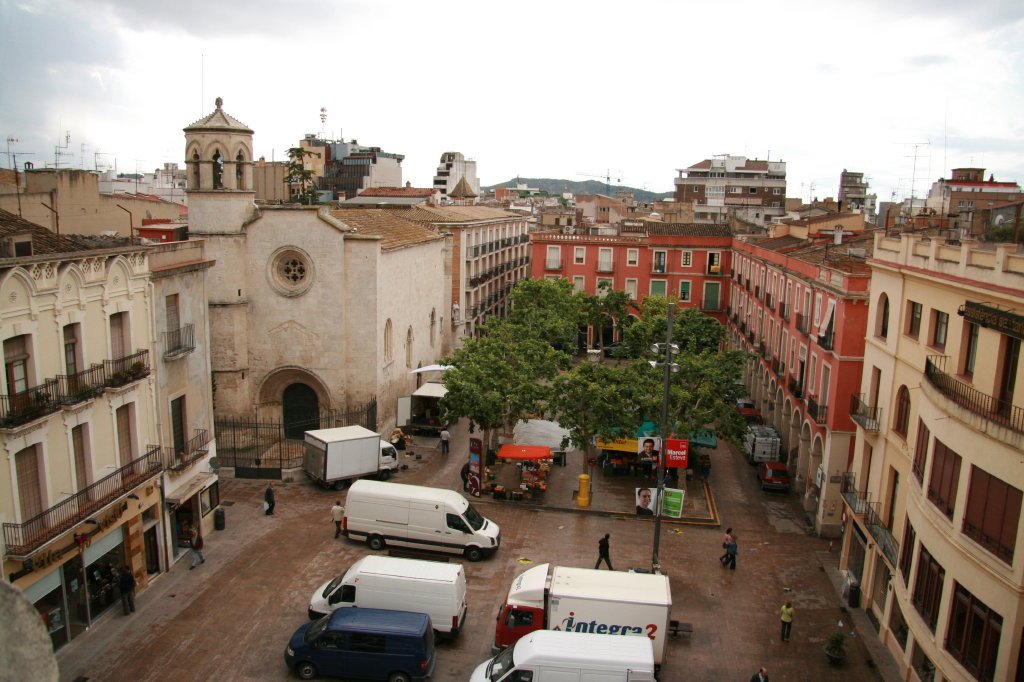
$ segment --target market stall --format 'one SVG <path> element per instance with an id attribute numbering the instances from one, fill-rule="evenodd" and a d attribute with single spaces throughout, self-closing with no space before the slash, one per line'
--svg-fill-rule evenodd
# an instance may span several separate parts
<path id="1" fill-rule="evenodd" d="M 492 491 L 496 499 L 509 499 L 518 500 L 526 498 L 536 498 L 546 492 L 548 475 L 552 462 L 552 452 L 550 447 L 544 446 L 505 444 L 498 451 L 496 464 L 488 469 L 488 480 L 493 483 Z"/>

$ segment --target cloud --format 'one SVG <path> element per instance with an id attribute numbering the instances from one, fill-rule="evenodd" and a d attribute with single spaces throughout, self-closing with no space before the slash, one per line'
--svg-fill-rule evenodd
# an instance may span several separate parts
<path id="1" fill-rule="evenodd" d="M 947 55 L 931 54 L 924 54 L 911 57 L 906 60 L 907 66 L 912 69 L 947 65 L 953 62 L 952 58 Z"/>

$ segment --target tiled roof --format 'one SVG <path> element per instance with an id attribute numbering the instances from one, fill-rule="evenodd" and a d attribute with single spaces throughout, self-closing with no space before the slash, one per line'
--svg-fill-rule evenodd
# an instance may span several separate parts
<path id="1" fill-rule="evenodd" d="M 724 224 L 675 223 L 666 223 L 643 221 L 647 234 L 651 236 L 688 236 L 711 237 L 731 237 L 730 225 Z"/>
<path id="2" fill-rule="evenodd" d="M 15 235 L 32 234 L 32 255 L 88 250 L 89 246 L 75 238 L 64 235 L 58 236 L 47 228 L 38 225 L 0 208 L 0 239 Z"/>
<path id="3" fill-rule="evenodd" d="M 842 213 L 831 213 L 824 215 L 804 218 L 783 220 L 782 222 L 789 224 L 802 225 L 811 225 L 830 222 L 841 219 L 847 218 L 851 216 L 858 215 L 851 212 L 844 212 Z"/>
<path id="4" fill-rule="evenodd" d="M 768 162 L 761 160 L 747 159 L 744 165 L 735 167 L 737 171 L 768 171 Z M 706 159 L 688 167 L 687 170 L 708 170 L 712 169 L 712 160 Z"/>
<path id="5" fill-rule="evenodd" d="M 874 236 L 871 232 L 861 236 L 845 239 L 842 244 L 836 245 L 830 240 L 819 240 L 788 252 L 785 255 L 804 262 L 815 264 L 852 274 L 870 275 L 870 268 L 865 261 L 873 255 Z M 858 250 L 856 256 L 850 254 L 851 249 Z"/>
<path id="6" fill-rule="evenodd" d="M 453 198 L 457 198 L 461 199 L 466 198 L 476 198 L 478 195 L 474 193 L 463 175 L 460 179 L 453 191 L 448 195 Z"/>
<path id="7" fill-rule="evenodd" d="M 442 239 L 436 232 L 404 217 L 401 210 L 368 208 L 364 209 L 340 209 L 331 211 L 330 216 L 351 228 L 353 233 L 381 237 L 381 248 L 385 251 Z"/>
<path id="8" fill-rule="evenodd" d="M 212 113 L 200 119 L 183 129 L 186 132 L 204 130 L 231 130 L 250 134 L 254 133 L 250 128 L 222 110 L 223 101 L 219 96 L 215 102 L 216 108 Z"/>
<path id="9" fill-rule="evenodd" d="M 436 190 L 429 188 L 403 187 L 374 187 L 366 189 L 359 193 L 359 196 L 366 197 L 421 197 L 428 198 L 434 194 Z"/>
<path id="10" fill-rule="evenodd" d="M 439 223 L 470 223 L 482 221 L 521 219 L 522 215 L 501 209 L 484 206 L 430 206 L 423 205 L 406 210 L 405 217 L 410 220 L 434 224 Z"/>
<path id="11" fill-rule="evenodd" d="M 766 239 L 750 240 L 749 243 L 760 248 L 775 251 L 781 251 L 798 246 L 807 242 L 805 239 L 789 235 L 779 237 Z"/>

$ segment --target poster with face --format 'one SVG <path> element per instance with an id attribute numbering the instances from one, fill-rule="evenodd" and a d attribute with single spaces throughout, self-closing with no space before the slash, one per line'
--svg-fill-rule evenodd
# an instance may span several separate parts
<path id="1" fill-rule="evenodd" d="M 661 447 L 661 437 L 644 437 L 637 440 L 638 448 L 638 457 L 641 462 L 655 461 L 659 455 Z"/>
<path id="2" fill-rule="evenodd" d="M 657 488 L 651 487 L 641 487 L 635 488 L 636 514 L 639 516 L 653 516 L 658 506 L 658 492 Z"/>

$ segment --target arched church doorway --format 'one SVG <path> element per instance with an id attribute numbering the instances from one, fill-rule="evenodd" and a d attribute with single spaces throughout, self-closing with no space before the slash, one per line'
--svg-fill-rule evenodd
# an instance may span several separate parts
<path id="1" fill-rule="evenodd" d="M 305 430 L 314 430 L 319 428 L 319 406 L 317 394 L 312 388 L 302 383 L 293 383 L 285 388 L 282 395 L 282 408 L 285 437 L 291 439 L 303 439 Z"/>

